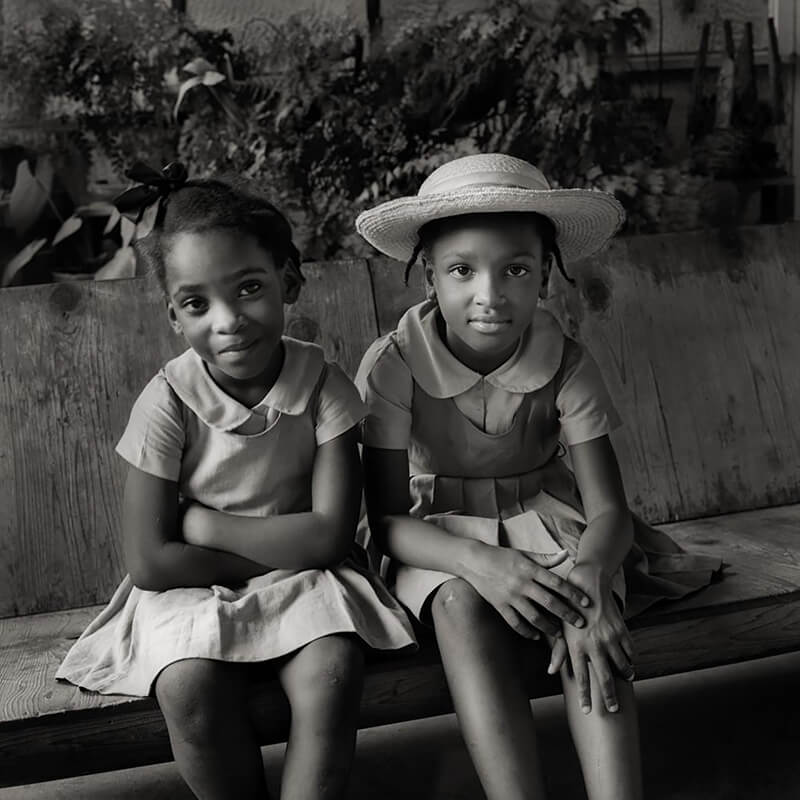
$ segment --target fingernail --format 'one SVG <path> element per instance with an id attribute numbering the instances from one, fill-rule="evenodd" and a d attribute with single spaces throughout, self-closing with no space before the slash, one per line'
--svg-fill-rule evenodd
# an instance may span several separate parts
<path id="1" fill-rule="evenodd" d="M 590 605 L 590 601 L 588 597 L 583 597 L 580 602 L 580 605 L 584 607 L 588 607 Z"/>
<path id="2" fill-rule="evenodd" d="M 618 711 L 620 707 L 616 704 L 614 704 L 610 706 L 609 705 L 608 710 L 613 713 Z"/>
<path id="3" fill-rule="evenodd" d="M 555 671 L 554 665 L 550 664 L 547 669 L 547 673 L 551 675 L 556 673 L 556 669 Z"/>
<path id="4" fill-rule="evenodd" d="M 583 619 L 581 618 L 580 618 L 575 621 L 575 626 L 577 627 L 581 627 L 585 624 Z"/>
<path id="5" fill-rule="evenodd" d="M 629 676 L 627 680 L 632 682 L 635 678 L 635 674 L 633 671 Z"/>
<path id="6" fill-rule="evenodd" d="M 591 710 L 591 707 L 587 705 L 582 705 L 581 709 L 584 714 L 589 714 Z"/>

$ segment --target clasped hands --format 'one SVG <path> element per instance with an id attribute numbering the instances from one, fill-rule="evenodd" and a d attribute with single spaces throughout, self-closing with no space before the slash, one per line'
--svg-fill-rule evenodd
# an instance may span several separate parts
<path id="1" fill-rule="evenodd" d="M 567 560 L 568 553 L 544 554 L 484 545 L 470 569 L 469 579 L 481 595 L 494 606 L 511 628 L 524 638 L 539 639 L 543 633 L 551 644 L 551 657 L 548 672 L 554 674 L 565 667 L 576 681 L 582 711 L 591 712 L 590 663 L 606 708 L 610 713 L 619 710 L 614 677 L 632 680 L 634 676 L 632 663 L 634 655 L 633 643 L 611 589 L 611 577 L 595 564 L 577 563 L 564 579 L 549 570 Z"/>

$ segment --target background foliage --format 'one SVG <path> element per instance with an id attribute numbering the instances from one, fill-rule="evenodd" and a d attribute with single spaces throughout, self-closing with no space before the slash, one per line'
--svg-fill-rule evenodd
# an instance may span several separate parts
<path id="1" fill-rule="evenodd" d="M 500 0 L 491 9 L 404 27 L 366 56 L 361 34 L 344 21 L 312 16 L 294 17 L 279 25 L 256 19 L 236 41 L 230 33 L 201 30 L 160 3 L 143 0 L 76 0 L 69 11 L 54 12 L 39 25 L 19 32 L 3 60 L 20 77 L 19 90 L 30 110 L 61 123 L 73 147 L 88 161 L 105 155 L 118 176 L 138 158 L 157 167 L 175 158 L 186 161 L 193 176 L 227 172 L 246 175 L 290 214 L 306 259 L 321 259 L 369 254 L 369 247 L 354 234 L 353 221 L 359 211 L 384 199 L 414 192 L 433 168 L 456 156 L 487 150 L 504 151 L 536 162 L 555 185 L 595 187 L 614 192 L 629 211 L 628 231 L 675 230 L 698 225 L 700 188 L 706 179 L 691 173 L 690 164 L 674 164 L 664 129 L 670 102 L 647 96 L 628 69 L 628 52 L 641 44 L 650 23 L 643 11 L 613 2 L 563 2 L 546 21 L 528 3 Z M 20 248 L 36 234 L 41 247 L 29 260 L 48 252 L 56 260 L 77 262 L 75 271 L 95 270 L 129 242 L 130 234 L 106 206 L 101 206 L 54 153 L 21 153 L 10 164 L 27 163 L 40 214 L 33 223 L 15 229 Z M 49 184 L 39 179 L 39 167 L 50 158 L 53 175 Z M 0 185 L 10 185 L 7 162 L 0 161 Z M 100 216 L 88 240 L 86 226 L 74 222 Z M 75 248 L 78 230 L 85 239 L 83 248 Z M 113 270 L 131 265 L 118 258 Z"/>

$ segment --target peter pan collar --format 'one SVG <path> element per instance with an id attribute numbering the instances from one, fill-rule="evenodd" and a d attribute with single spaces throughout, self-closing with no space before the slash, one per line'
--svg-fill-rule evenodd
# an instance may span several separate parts
<path id="1" fill-rule="evenodd" d="M 559 324 L 550 313 L 542 309 L 536 309 L 533 324 L 526 329 L 516 350 L 508 360 L 491 373 L 483 376 L 464 365 L 449 351 L 440 336 L 437 327 L 438 305 L 433 301 L 426 301 L 407 310 L 397 325 L 396 338 L 399 349 L 415 380 L 426 393 L 435 398 L 457 397 L 483 379 L 495 387 L 516 393 L 528 393 L 540 389 L 552 380 L 559 368 L 563 354 L 564 336 Z"/>
<path id="2" fill-rule="evenodd" d="M 167 363 L 161 371 L 164 376 L 181 401 L 197 415 L 208 426 L 224 431 L 232 431 L 242 426 L 256 413 L 264 414 L 270 408 L 284 414 L 299 415 L 305 411 L 324 366 L 324 354 L 319 346 L 283 336 L 282 341 L 285 349 L 283 365 L 275 383 L 260 402 L 251 409 L 245 406 L 224 392 L 212 379 L 205 364 L 196 352 L 190 349 Z"/>

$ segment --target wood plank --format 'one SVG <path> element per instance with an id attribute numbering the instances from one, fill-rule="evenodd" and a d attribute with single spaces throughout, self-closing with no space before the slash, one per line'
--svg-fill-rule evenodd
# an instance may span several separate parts
<path id="1" fill-rule="evenodd" d="M 118 520 L 125 464 L 112 451 L 127 422 L 129 411 L 138 393 L 163 364 L 187 346 L 168 326 L 159 288 L 143 277 L 120 281 L 78 282 L 8 289 L 0 292 L 0 425 L 0 551 L 0 617 L 76 607 L 106 601 L 123 574 Z M 306 265 L 307 284 L 296 305 L 287 311 L 287 334 L 320 343 L 330 357 L 352 375 L 366 346 L 378 335 L 366 261 Z"/>
<path id="2" fill-rule="evenodd" d="M 741 254 L 723 247 L 714 231 L 617 239 L 601 256 L 573 267 L 580 291 L 570 291 L 555 277 L 555 295 L 549 303 L 568 331 L 586 344 L 597 360 L 626 425 L 615 439 L 631 506 L 649 521 L 666 521 L 797 502 L 800 498 L 800 431 L 794 410 L 794 398 L 800 396 L 800 372 L 796 368 L 800 338 L 800 267 L 795 256 L 800 246 L 800 225 L 791 224 L 740 229 Z"/>
<path id="3" fill-rule="evenodd" d="M 637 653 L 637 675 L 646 678 L 790 651 L 800 647 L 800 536 L 800 504 L 666 526 L 677 540 L 722 557 L 732 565 L 724 580 L 689 599 L 643 615 L 632 624 Z M 96 695 L 53 680 L 54 673 L 70 645 L 100 608 L 96 607 L 63 612 L 0 620 L 0 786 L 155 762 L 171 758 L 162 717 L 153 699 Z M 383 655 L 370 660 L 362 702 L 361 727 L 437 715 L 452 708 L 435 647 L 428 641 L 417 656 Z M 288 730 L 289 712 L 277 681 L 266 681 L 255 689 L 252 705 L 260 738 L 264 744 L 283 741 Z M 537 663 L 531 697 L 558 692 L 558 682 L 541 682 L 544 663 Z"/>
<path id="4" fill-rule="evenodd" d="M 388 258 L 375 258 L 368 261 L 372 283 L 379 333 L 383 335 L 393 330 L 403 313 L 411 306 L 423 300 L 425 296 L 423 275 L 421 264 L 417 264 L 410 274 L 408 287 L 403 283 L 405 264 Z"/>
<path id="5" fill-rule="evenodd" d="M 159 762 L 171 759 L 165 725 L 153 699 L 148 698 L 113 707 L 75 711 L 0 725 L 0 787 Z M 714 617 L 655 625 L 633 631 L 637 654 L 637 680 L 797 650 L 800 645 L 800 601 L 788 604 L 773 604 Z M 399 658 L 371 665 L 366 681 L 362 700 L 361 727 L 433 716 L 453 710 L 441 667 L 428 650 L 426 658 Z M 277 681 L 263 684 L 254 695 L 252 707 L 262 744 L 285 741 L 290 714 Z M 530 697 L 541 697 L 559 692 L 555 680 L 531 680 Z M 540 677 L 544 670 L 543 662 L 536 675 Z"/>
<path id="6" fill-rule="evenodd" d="M 75 282 L 0 290 L 0 495 L 0 549 L 0 616 L 79 606 L 105 601 L 121 578 L 121 544 L 117 533 L 123 466 L 112 450 L 125 426 L 132 401 L 162 363 L 184 348 L 167 324 L 158 288 L 143 279 L 101 282 Z"/>
<path id="7" fill-rule="evenodd" d="M 324 348 L 329 359 L 337 362 L 350 376 L 354 376 L 362 355 L 378 334 L 370 278 L 366 261 L 360 260 L 306 264 L 302 266 L 307 280 L 297 303 L 287 310 L 286 334 L 297 338 L 318 343 Z"/>

